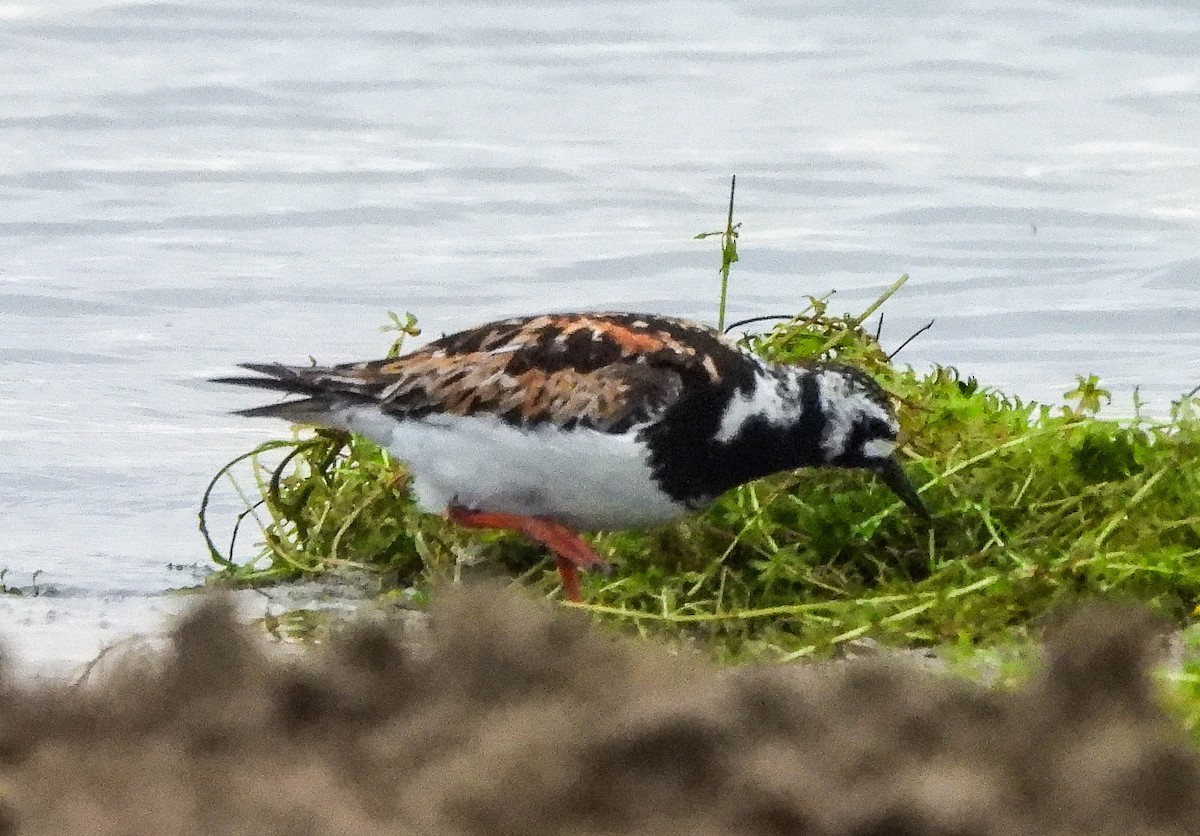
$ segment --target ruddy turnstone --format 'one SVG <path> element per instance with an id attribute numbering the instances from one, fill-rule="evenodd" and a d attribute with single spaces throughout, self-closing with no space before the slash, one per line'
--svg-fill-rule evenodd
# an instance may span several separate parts
<path id="1" fill-rule="evenodd" d="M 708 327 L 681 319 L 629 313 L 566 313 L 506 319 L 447 336 L 401 357 L 323 367 L 252 363 L 241 366 L 262 376 L 221 378 L 216 381 L 282 391 L 302 398 L 240 411 L 246 417 L 268 416 L 359 433 L 407 463 L 418 507 L 466 526 L 519 531 L 553 550 L 566 598 L 580 602 L 578 569 L 608 571 L 605 560 L 575 532 L 654 526 L 701 508 L 730 488 L 773 473 L 815 465 L 873 470 L 916 514 L 930 516 L 894 455 L 899 426 L 884 390 L 861 370 L 842 364 L 775 365 L 759 360 Z"/>

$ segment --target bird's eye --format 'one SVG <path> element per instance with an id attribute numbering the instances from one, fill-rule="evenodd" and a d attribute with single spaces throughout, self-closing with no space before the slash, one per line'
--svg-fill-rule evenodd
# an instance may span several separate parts
<path id="1" fill-rule="evenodd" d="M 897 438 L 897 431 L 895 427 L 882 419 L 875 418 L 871 418 L 868 424 L 868 436 L 872 438 L 883 438 L 893 440 Z"/>

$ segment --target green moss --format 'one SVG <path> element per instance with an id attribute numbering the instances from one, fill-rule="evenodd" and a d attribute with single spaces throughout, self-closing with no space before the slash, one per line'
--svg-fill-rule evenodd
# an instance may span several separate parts
<path id="1" fill-rule="evenodd" d="M 1181 659 L 1178 667 L 1169 668 L 1160 674 L 1162 690 L 1167 705 L 1182 722 L 1186 730 L 1193 740 L 1200 742 L 1200 631 L 1195 627 L 1183 630 L 1179 637 Z"/>
<path id="2" fill-rule="evenodd" d="M 835 359 L 863 367 L 895 396 L 906 435 L 905 466 L 936 517 L 931 524 L 916 518 L 866 473 L 810 469 L 764 479 L 731 492 L 701 513 L 658 531 L 601 533 L 592 539 L 616 567 L 612 577 L 584 576 L 585 610 L 594 618 L 706 650 L 722 659 L 789 659 L 830 653 L 852 639 L 867 637 L 896 646 L 937 645 L 965 670 L 991 671 L 1007 682 L 1025 670 L 1030 634 L 1042 614 L 1080 597 L 1102 595 L 1136 598 L 1180 626 L 1190 620 L 1200 596 L 1200 476 L 1194 466 L 1200 446 L 1200 400 L 1184 396 L 1161 422 L 1144 418 L 1136 399 L 1130 421 L 1100 417 L 1101 407 L 1111 399 L 1094 376 L 1082 376 L 1061 406 L 1024 402 L 946 367 L 923 373 L 896 366 L 862 324 L 906 281 L 903 276 L 860 315 L 832 315 L 826 298 L 810 298 L 803 311 L 743 343 L 764 358 L 788 363 Z M 201 503 L 201 528 L 220 569 L 216 582 L 254 584 L 356 568 L 378 574 L 384 598 L 401 590 L 418 604 L 437 582 L 457 578 L 462 565 L 484 559 L 546 595 L 555 593 L 557 577 L 542 548 L 513 535 L 469 532 L 417 511 L 409 498 L 404 467 L 369 442 L 341 433 L 309 429 L 241 455 L 216 474 Z M 227 549 L 218 548 L 208 530 L 208 500 L 227 477 L 245 503 Z M 1200 727 L 1200 663 L 1187 656 L 1182 670 L 1168 677 L 1167 690 L 1193 729 Z M 729 271 L 738 258 L 732 184 L 726 228 L 696 237 L 721 236 L 720 317 L 724 317 Z M 263 538 L 256 558 L 235 561 L 238 530 L 248 518 L 256 521 Z M 419 334 L 411 313 L 381 328 L 397 334 L 388 354 L 398 354 L 405 336 Z"/>
<path id="3" fill-rule="evenodd" d="M 1166 420 L 1115 420 L 1096 415 L 1103 394 L 1094 378 L 1082 378 L 1071 402 L 1054 407 L 1021 401 L 946 367 L 924 374 L 894 366 L 858 316 L 833 316 L 824 300 L 814 299 L 797 316 L 745 341 L 752 350 L 773 361 L 790 362 L 835 358 L 866 368 L 897 398 L 907 441 L 903 451 L 908 471 L 936 517 L 931 524 L 916 518 L 866 473 L 808 470 L 771 477 L 728 493 L 703 513 L 655 531 L 603 533 L 593 539 L 617 570 L 610 577 L 585 576 L 585 608 L 601 618 L 710 647 L 722 658 L 795 657 L 823 653 L 848 639 L 866 636 L 894 645 L 995 644 L 1022 639 L 1035 616 L 1082 595 L 1113 594 L 1137 598 L 1177 623 L 1185 623 L 1200 597 L 1200 476 L 1194 466 L 1200 452 L 1200 423 L 1194 399 L 1181 400 Z M 313 575 L 349 567 L 378 572 L 383 588 L 427 587 L 454 575 L 461 560 L 481 558 L 493 561 L 549 595 L 557 579 L 543 551 L 515 536 L 469 532 L 417 511 L 408 497 L 404 467 L 367 441 L 328 431 L 300 431 L 292 440 L 269 442 L 217 475 L 250 472 L 263 541 L 260 557 L 242 564 L 208 541 L 225 581 L 258 582 Z"/>

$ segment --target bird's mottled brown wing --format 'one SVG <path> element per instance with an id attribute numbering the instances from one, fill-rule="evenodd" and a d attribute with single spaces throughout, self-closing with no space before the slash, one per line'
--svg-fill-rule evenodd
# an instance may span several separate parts
<path id="1" fill-rule="evenodd" d="M 400 417 L 416 417 L 433 413 L 460 415 L 491 414 L 517 425 L 552 423 L 563 427 L 582 426 L 615 433 L 660 415 L 681 397 L 686 388 L 738 386 L 749 373 L 746 356 L 711 329 L 683 320 L 632 314 L 559 314 L 499 321 L 442 338 L 413 353 L 398 358 L 306 371 L 310 388 L 377 401 L 385 411 Z"/>

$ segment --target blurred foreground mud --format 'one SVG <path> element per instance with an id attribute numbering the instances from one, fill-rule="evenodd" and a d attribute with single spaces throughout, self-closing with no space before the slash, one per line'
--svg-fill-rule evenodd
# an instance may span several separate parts
<path id="1" fill-rule="evenodd" d="M 884 660 L 720 671 L 599 635 L 580 618 L 488 588 L 446 593 L 418 655 L 407 651 L 404 636 L 381 625 L 357 627 L 326 647 L 292 660 L 264 651 L 218 599 L 207 602 L 177 627 L 170 651 L 81 687 L 0 682 L 0 834 L 612 834 L 1200 834 L 1200 760 L 1155 703 L 1147 673 L 1153 640 L 1149 623 L 1129 611 L 1086 609 L 1061 628 L 1049 651 L 1045 674 L 1019 694 L 998 693 Z"/>

